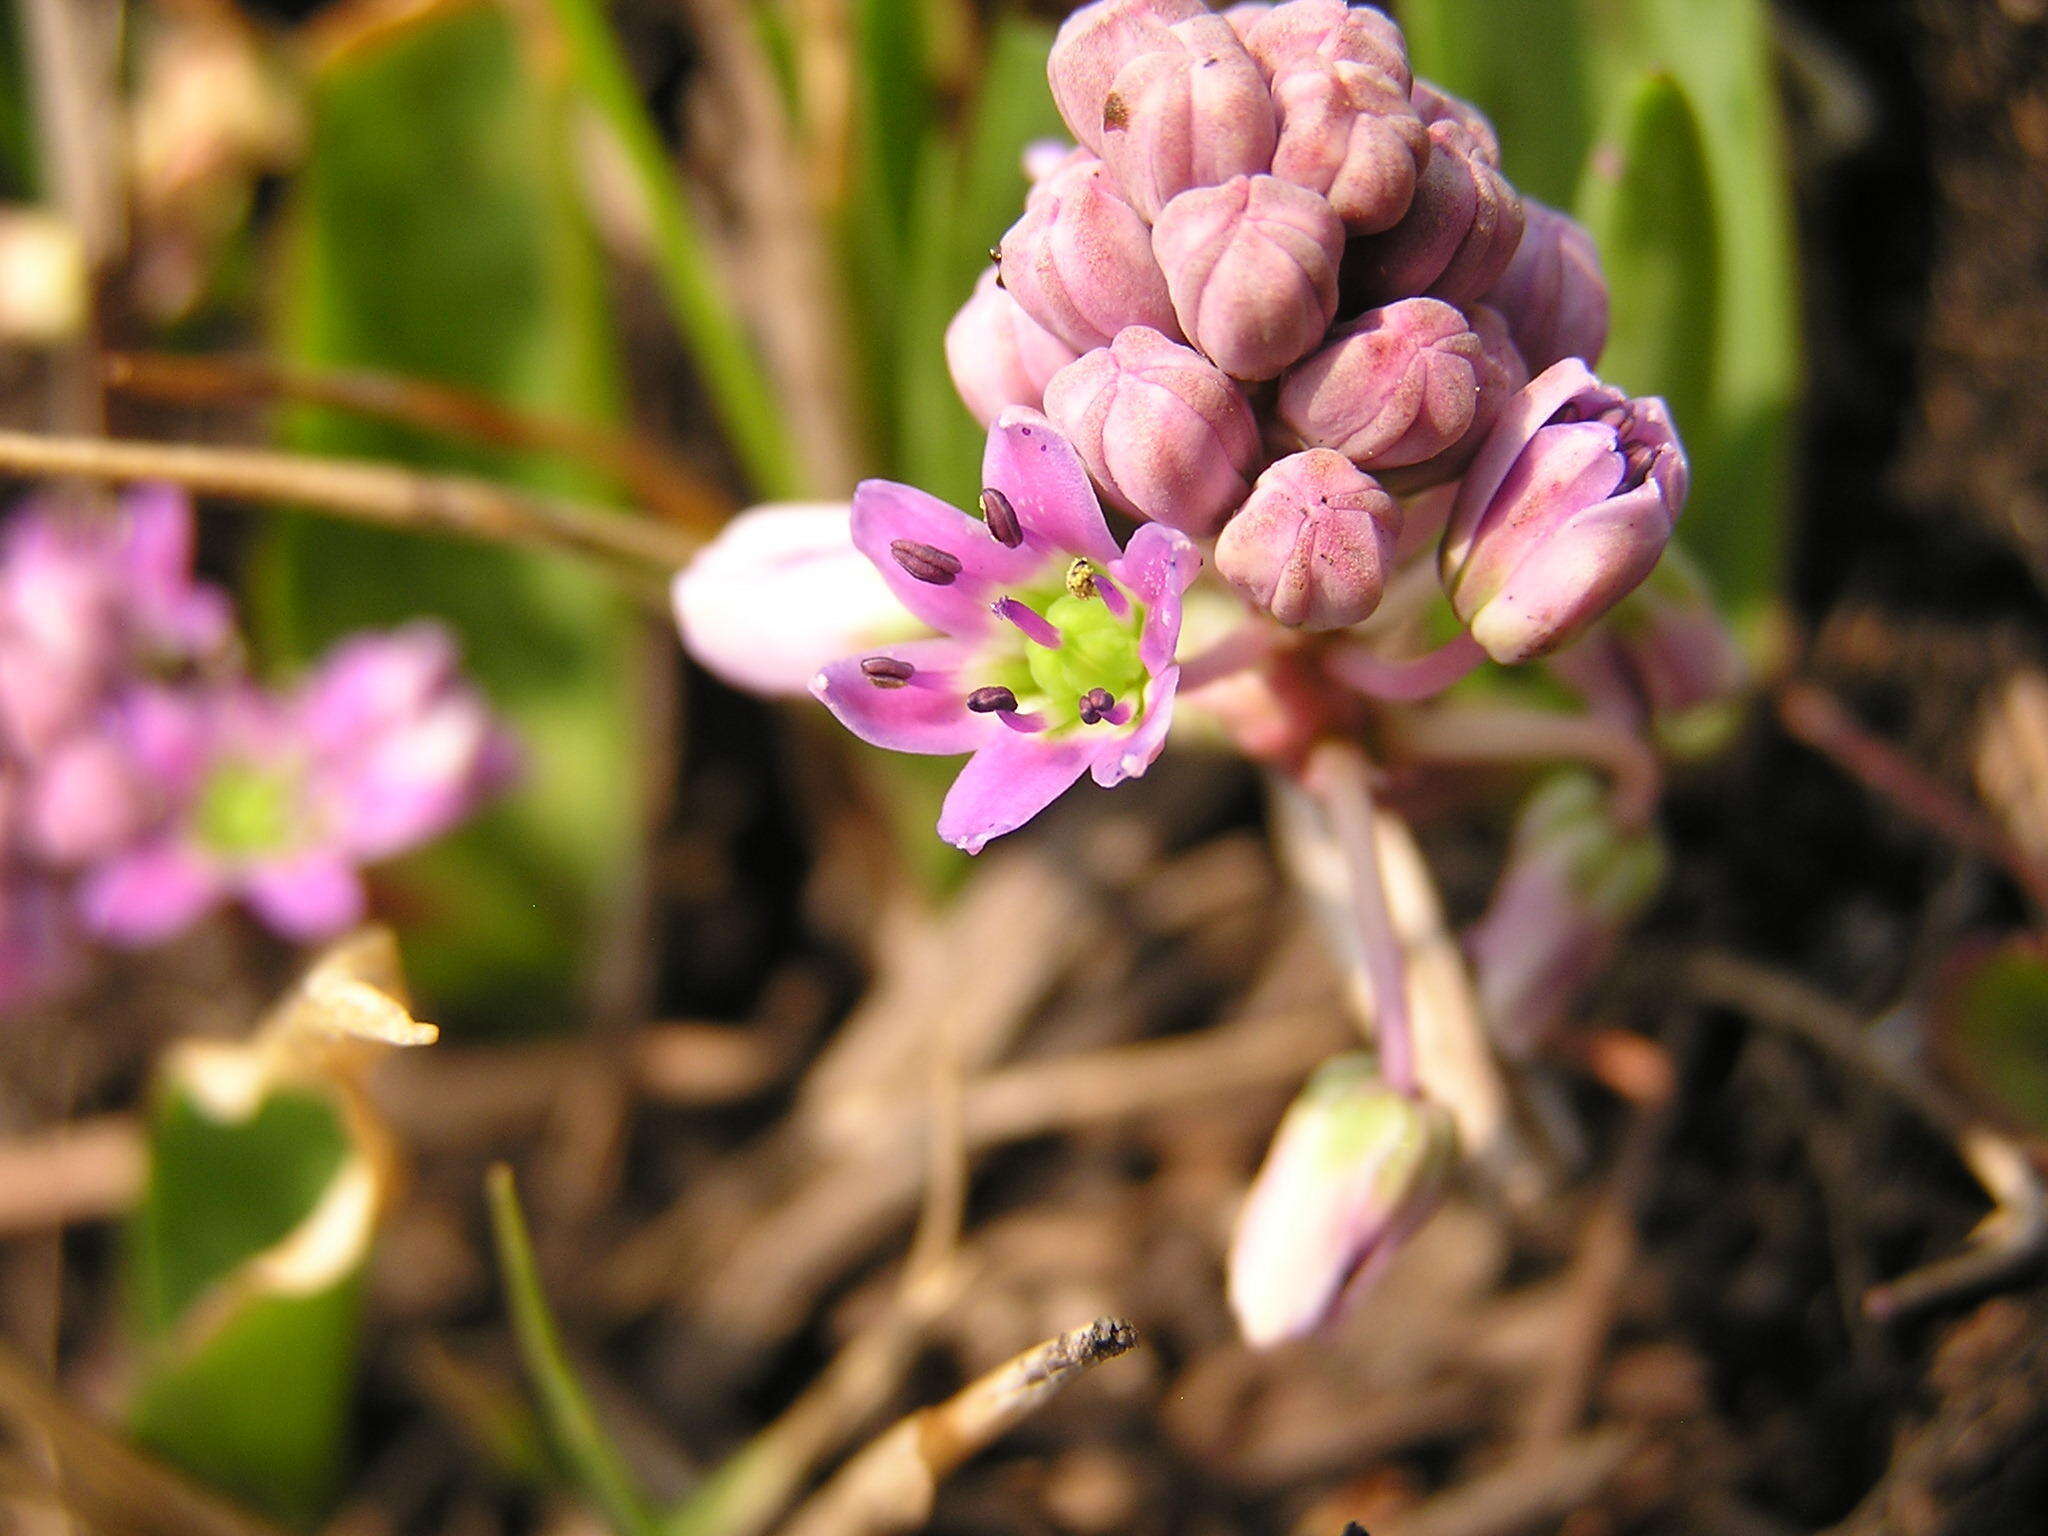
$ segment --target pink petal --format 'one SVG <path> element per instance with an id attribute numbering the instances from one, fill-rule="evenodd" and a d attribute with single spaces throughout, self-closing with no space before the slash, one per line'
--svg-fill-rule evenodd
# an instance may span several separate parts
<path id="1" fill-rule="evenodd" d="M 1076 782 L 1101 748 L 1081 731 L 1056 740 L 1004 730 L 991 735 L 967 763 L 947 794 L 937 826 L 940 837 L 971 854 L 978 854 L 989 840 L 1020 828 Z"/>
<path id="2" fill-rule="evenodd" d="M 1120 562 L 1110 567 L 1112 576 L 1130 589 L 1147 610 L 1141 641 L 1141 658 L 1148 670 L 1155 673 L 1172 662 L 1178 642 L 1182 613 L 1181 596 L 1200 572 L 1202 562 L 1198 550 L 1184 534 L 1158 523 L 1149 523 L 1136 530 Z"/>
<path id="3" fill-rule="evenodd" d="M 1602 389 L 1600 382 L 1579 358 L 1566 358 L 1554 364 L 1509 398 L 1463 478 L 1451 512 L 1443 557 L 1445 570 L 1455 569 L 1464 559 L 1479 522 L 1503 480 L 1533 436 L 1564 405 L 1585 391 Z"/>
<path id="4" fill-rule="evenodd" d="M 1119 551 L 1105 521 L 1093 485 L 1074 446 L 1039 411 L 1015 408 L 1002 411 L 989 430 L 983 464 L 983 484 L 1001 491 L 1015 507 L 1029 546 L 1047 554 L 1082 556 L 1106 564 L 1117 559 Z"/>
<path id="5" fill-rule="evenodd" d="M 966 709 L 965 694 L 978 683 L 960 672 L 972 656 L 968 647 L 950 638 L 888 644 L 829 664 L 813 678 L 811 690 L 849 730 L 867 742 L 890 750 L 938 755 L 972 752 L 1004 731 L 993 714 L 976 714 Z M 917 673 L 902 687 L 878 687 L 860 670 L 863 660 L 882 655 L 910 663 Z"/>
<path id="6" fill-rule="evenodd" d="M 363 915 L 367 899 L 359 876 L 352 865 L 332 853 L 317 850 L 249 868 L 243 879 L 244 894 L 251 908 L 278 934 L 294 941 L 312 941 L 330 937 L 358 923 Z"/>
<path id="7" fill-rule="evenodd" d="M 1014 550 L 999 543 L 978 519 L 972 518 L 921 490 L 889 481 L 869 480 L 857 486 L 852 509 L 852 540 L 884 578 L 900 603 L 919 619 L 942 632 L 966 638 L 982 633 L 992 621 L 988 606 L 1008 588 L 1036 576 L 1046 564 L 1044 553 L 1027 542 Z M 949 583 L 931 583 L 909 575 L 890 549 L 897 540 L 931 547 L 959 559 L 962 569 Z"/>
<path id="8" fill-rule="evenodd" d="M 173 843 L 159 841 L 113 860 L 92 871 L 83 881 L 78 895 L 83 922 L 97 935 L 117 945 L 139 947 L 162 943 L 192 924 L 226 894 L 221 869 L 195 851 Z"/>
<path id="9" fill-rule="evenodd" d="M 1147 690 L 1145 714 L 1133 732 L 1099 750 L 1091 769 L 1095 781 L 1104 788 L 1114 788 L 1126 779 L 1142 776 L 1163 750 L 1170 725 L 1181 671 L 1175 666 L 1166 668 L 1154 678 Z"/>

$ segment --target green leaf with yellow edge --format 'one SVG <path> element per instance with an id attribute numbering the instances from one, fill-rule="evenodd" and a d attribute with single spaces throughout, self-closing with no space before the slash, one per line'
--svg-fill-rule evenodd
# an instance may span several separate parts
<path id="1" fill-rule="evenodd" d="M 372 368 L 460 385 L 531 413 L 600 423 L 617 419 L 622 392 L 599 260 L 571 183 L 566 99 L 559 82 L 544 76 L 507 6 L 475 0 L 359 37 L 321 61 L 311 76 L 309 157 L 294 190 L 279 288 L 278 351 L 302 367 Z M 415 937 L 416 979 L 447 1011 L 504 1022 L 550 1019 L 567 1006 L 596 916 L 637 835 L 631 765 L 636 759 L 635 622 L 617 591 L 567 559 L 297 517 L 283 522 L 259 551 L 253 604 L 273 653 L 306 659 L 348 631 L 436 615 L 458 630 L 469 668 L 524 741 L 528 773 L 510 802 L 460 834 L 391 868 L 385 904 Z M 287 427 L 295 447 L 488 474 L 541 489 L 598 497 L 610 491 L 573 464 L 425 437 L 392 425 L 308 410 Z"/>

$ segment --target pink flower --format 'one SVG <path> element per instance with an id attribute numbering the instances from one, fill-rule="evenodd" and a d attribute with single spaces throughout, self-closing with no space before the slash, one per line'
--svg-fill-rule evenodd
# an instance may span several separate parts
<path id="1" fill-rule="evenodd" d="M 200 690 L 139 689 L 123 703 L 118 736 L 140 773 L 171 807 L 151 832 L 86 872 L 78 891 L 86 927 L 109 942 L 138 946 L 164 941 L 228 898 L 245 900 L 267 925 L 295 941 L 328 937 L 360 920 L 366 903 L 359 866 L 393 856 L 449 830 L 510 779 L 514 764 L 510 742 L 457 671 L 453 642 L 439 627 L 420 623 L 388 634 L 356 636 L 339 645 L 291 696 L 279 697 L 244 683 Z"/>
<path id="2" fill-rule="evenodd" d="M 937 634 L 849 655 L 818 672 L 811 690 L 856 736 L 887 749 L 928 754 L 972 753 L 946 798 L 937 830 L 969 854 L 1027 822 L 1087 772 L 1106 788 L 1143 773 L 1163 747 L 1179 675 L 1174 659 L 1181 623 L 1181 595 L 1200 569 L 1200 557 L 1184 534 L 1148 523 L 1119 551 L 1078 454 L 1043 415 L 1019 408 L 1005 411 L 991 428 L 984 461 L 983 522 L 910 487 L 880 480 L 862 483 L 853 501 L 851 537 L 907 610 Z M 762 612 L 763 629 L 774 627 L 774 613 Z"/>

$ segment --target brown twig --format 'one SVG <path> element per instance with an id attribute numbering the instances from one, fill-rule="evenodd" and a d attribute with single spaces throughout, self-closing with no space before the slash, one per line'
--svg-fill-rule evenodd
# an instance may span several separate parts
<path id="1" fill-rule="evenodd" d="M 198 494 L 238 500 L 295 504 L 377 525 L 578 554 L 641 572 L 675 570 L 690 557 L 695 542 L 663 525 L 583 504 L 534 496 L 473 477 L 425 473 L 382 462 L 319 457 L 278 451 L 0 432 L 0 474 L 36 477 L 74 476 L 110 482 L 166 481 Z"/>
<path id="2" fill-rule="evenodd" d="M 1686 968 L 1689 982 L 1700 995 L 1762 1023 L 1789 1031 L 1890 1092 L 1951 1145 L 1992 1201 L 1993 1211 L 1978 1226 L 1964 1251 L 1869 1290 L 1862 1299 L 1865 1313 L 1879 1319 L 1895 1318 L 2004 1281 L 2033 1263 L 2048 1247 L 2048 1195 L 2026 1150 L 1991 1127 L 1973 1119 L 1933 1085 L 1870 1049 L 1862 1019 L 1794 978 L 1734 956 L 1713 953 L 1694 956 Z"/>
<path id="3" fill-rule="evenodd" d="M 732 512 L 730 500 L 666 450 L 637 436 L 586 423 L 512 410 L 482 395 L 433 381 L 367 370 L 323 371 L 296 368 L 256 355 L 183 356 L 158 353 L 108 353 L 100 359 L 102 377 L 111 391 L 159 401 L 199 404 L 286 400 L 320 405 L 446 437 L 476 441 L 517 450 L 548 452 L 579 460 L 620 485 L 636 503 L 701 540 L 714 534 Z"/>
<path id="4" fill-rule="evenodd" d="M 1786 730 L 1876 796 L 1942 837 L 2001 867 L 2030 900 L 2037 912 L 2048 913 L 2048 871 L 2002 832 L 1983 811 L 1892 746 L 1863 727 L 1837 699 L 1812 684 L 1796 683 L 1785 686 L 1777 696 L 1777 712 Z"/>
<path id="5" fill-rule="evenodd" d="M 1137 1344 L 1135 1332 L 1123 1321 L 1106 1318 L 1028 1349 L 941 1404 L 914 1413 L 891 1428 L 852 1459 L 785 1526 L 785 1536 L 876 1536 L 914 1529 L 928 1519 L 938 1486 L 955 1468 L 1037 1410 L 1050 1397 L 1090 1367 L 1127 1352 Z"/>

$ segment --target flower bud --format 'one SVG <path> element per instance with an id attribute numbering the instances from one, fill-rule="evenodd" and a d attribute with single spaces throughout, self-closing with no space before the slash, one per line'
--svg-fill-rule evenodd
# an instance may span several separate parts
<path id="1" fill-rule="evenodd" d="M 1043 188 L 1060 172 L 1075 164 L 1097 159 L 1095 155 L 1084 147 L 1054 137 L 1030 141 L 1021 152 L 1020 166 L 1029 184 L 1026 196 L 1027 208 L 1040 196 Z"/>
<path id="2" fill-rule="evenodd" d="M 1596 365 L 1604 348 L 1608 326 L 1608 290 L 1597 251 L 1589 233 L 1572 218 L 1525 197 L 1525 234 L 1501 277 L 1486 294 L 1486 302 L 1504 315 L 1527 366 L 1540 370 L 1566 357 L 1578 357 L 1590 367 Z"/>
<path id="3" fill-rule="evenodd" d="M 1347 1053 L 1323 1065 L 1288 1110 L 1249 1193 L 1232 1240 L 1228 1272 L 1228 1298 L 1246 1340 L 1259 1348 L 1304 1336 L 1326 1323 L 1365 1291 L 1436 1207 L 1455 1161 L 1455 1134 L 1448 1116 L 1434 1104 L 1405 1097 L 1380 1082 L 1370 1056 Z"/>
<path id="4" fill-rule="evenodd" d="M 1394 228 L 1408 211 L 1431 147 L 1428 136 L 1399 83 L 1374 65 L 1308 54 L 1284 65 L 1271 84 L 1281 126 L 1272 162 L 1274 175 L 1325 196 L 1353 234 L 1370 234 Z"/>
<path id="5" fill-rule="evenodd" d="M 977 420 L 986 426 L 1009 404 L 1037 408 L 1041 405 L 1046 381 L 1079 354 L 1033 321 L 998 282 L 993 267 L 978 280 L 973 294 L 948 326 L 944 339 L 945 354 L 955 387 Z"/>
<path id="6" fill-rule="evenodd" d="M 1055 375 L 1046 388 L 1045 412 L 1075 447 L 1098 486 L 1119 508 L 1199 536 L 1209 535 L 1249 492 L 1249 475 L 1260 454 L 1258 430 L 1248 402 L 1236 384 L 1200 354 L 1142 326 L 1121 330 L 1110 346 L 1093 350 Z"/>
<path id="7" fill-rule="evenodd" d="M 1079 353 L 1105 344 L 1125 325 L 1144 325 L 1176 338 L 1179 334 L 1166 284 L 1153 256 L 1147 224 L 1118 193 L 1100 161 L 1081 161 L 1054 175 L 1029 202 L 1024 215 L 1003 238 L 1000 250 L 1002 283 L 1034 321 Z"/>
<path id="8" fill-rule="evenodd" d="M 1220 185 L 1195 187 L 1176 196 L 1160 213 L 1151 237 L 1182 331 L 1201 351 L 1232 377 L 1256 380 L 1271 378 L 1312 348 L 1327 329 L 1337 309 L 1337 270 L 1344 250 L 1344 228 L 1328 203 L 1316 194 L 1266 175 L 1234 177 Z"/>
<path id="9" fill-rule="evenodd" d="M 1174 24 L 1163 47 L 1136 56 L 1119 71 L 1103 104 L 1102 155 L 1130 203 L 1149 220 L 1169 201 L 1187 188 L 1213 185 L 1236 176 L 1264 172 L 1271 164 L 1277 134 L 1273 101 L 1263 76 L 1224 18 L 1206 15 Z"/>
<path id="10" fill-rule="evenodd" d="M 1370 311 L 1334 333 L 1332 341 L 1283 376 L 1276 402 L 1277 419 L 1303 445 L 1335 449 L 1358 465 L 1377 471 L 1420 463 L 1448 450 L 1469 432 L 1478 403 L 1483 351 L 1481 340 L 1457 308 L 1434 299 L 1416 297 Z"/>
<path id="11" fill-rule="evenodd" d="M 1612 960 L 1621 937 L 1654 897 L 1665 876 L 1665 851 L 1652 831 L 1625 832 L 1613 823 L 1603 791 L 1589 775 L 1573 772 L 1549 779 L 1529 800 L 1517 820 L 1501 877 L 1485 911 L 1465 937 L 1483 1010 L 1495 1037 L 1510 1054 L 1525 1058 L 1569 1018 L 1581 994 Z"/>
<path id="12" fill-rule="evenodd" d="M 1461 484 L 1440 556 L 1440 570 L 1454 609 L 1491 657 L 1510 664 L 1542 656 L 1570 642 L 1645 578 L 1664 549 L 1688 489 L 1688 463 L 1661 399 L 1630 399 L 1598 380 L 1575 358 L 1554 364 L 1513 397 L 1490 432 Z"/>
<path id="13" fill-rule="evenodd" d="M 1445 91 L 1428 81 L 1416 79 L 1411 90 L 1411 102 L 1420 120 L 1429 128 L 1446 125 L 1445 141 L 1464 153 L 1496 169 L 1502 164 L 1498 135 L 1489 119 L 1474 105 Z"/>
<path id="14" fill-rule="evenodd" d="M 674 580 L 672 601 L 685 649 L 706 669 L 732 685 L 770 695 L 804 695 L 822 665 L 908 631 L 900 602 L 852 538 L 849 506 L 843 504 L 774 504 L 751 508 L 734 517 Z"/>
<path id="15" fill-rule="evenodd" d="M 1048 80 L 1056 107 L 1077 141 L 1100 155 L 1104 137 L 1104 106 L 1119 70 L 1139 54 L 1166 46 L 1171 25 L 1208 14 L 1199 0 L 1098 0 L 1073 12 L 1060 28 L 1048 57 Z"/>
<path id="16" fill-rule="evenodd" d="M 1343 0 L 1288 0 L 1267 10 L 1245 29 L 1246 47 L 1270 77 L 1276 80 L 1288 67 L 1309 58 L 1356 63 L 1375 68 L 1405 92 L 1410 89 L 1411 75 L 1405 42 L 1399 27 L 1384 11 L 1374 7 L 1349 5 Z"/>
<path id="17" fill-rule="evenodd" d="M 1475 377 L 1477 387 L 1471 423 L 1463 434 L 1445 450 L 1417 464 L 1396 469 L 1381 467 L 1377 471 L 1390 489 L 1400 496 L 1457 479 L 1470 464 L 1509 400 L 1530 381 L 1530 373 L 1510 335 L 1506 321 L 1498 312 L 1483 304 L 1464 305 L 1465 321 L 1480 342 Z"/>
<path id="18" fill-rule="evenodd" d="M 151 810 L 151 799 L 140 767 L 112 730 L 90 729 L 74 733 L 47 754 L 28 779 L 25 800 L 26 841 L 39 858 L 56 867 L 75 867 L 113 853 L 142 829 Z"/>
<path id="19" fill-rule="evenodd" d="M 1496 168 L 1465 146 L 1468 136 L 1457 124 L 1441 121 L 1427 129 L 1431 147 L 1410 205 L 1398 224 L 1357 244 L 1354 270 L 1366 301 L 1379 303 L 1423 293 L 1459 305 L 1478 298 L 1494 285 L 1509 263 L 1522 236 L 1524 220 L 1520 198 Z"/>
<path id="20" fill-rule="evenodd" d="M 1317 631 L 1342 628 L 1365 619 L 1379 604 L 1401 522 L 1401 512 L 1391 496 L 1341 454 L 1327 449 L 1313 449 L 1275 461 L 1259 478 L 1243 508 L 1224 526 L 1216 548 L 1217 571 L 1248 600 L 1284 625 Z"/>
<path id="21" fill-rule="evenodd" d="M 1220 13 L 1243 44 L 1260 20 L 1276 8 L 1272 0 L 1241 0 L 1241 3 L 1229 6 Z"/>

